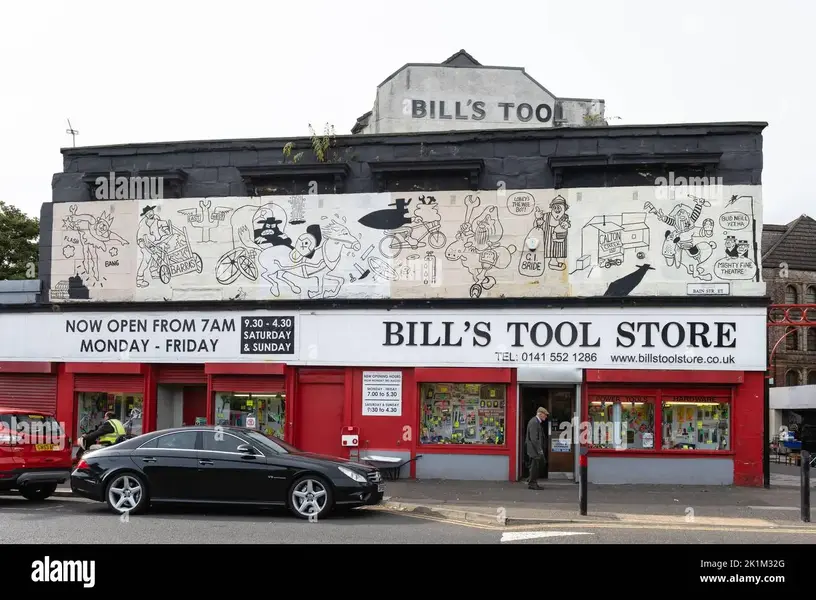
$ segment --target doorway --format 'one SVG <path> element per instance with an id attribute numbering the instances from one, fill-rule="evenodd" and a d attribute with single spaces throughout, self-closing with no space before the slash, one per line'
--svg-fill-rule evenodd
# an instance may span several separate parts
<path id="1" fill-rule="evenodd" d="M 544 424 L 546 464 L 542 473 L 542 478 L 556 477 L 570 479 L 574 478 L 575 468 L 575 447 L 571 440 L 561 440 L 561 431 L 567 429 L 571 432 L 575 410 L 575 386 L 555 387 L 550 386 L 520 385 L 519 394 L 519 479 L 526 479 L 529 474 L 529 465 L 525 449 L 525 441 L 527 424 L 535 415 L 538 407 L 543 407 L 549 411 L 549 418 Z"/>
<path id="2" fill-rule="evenodd" d="M 184 385 L 158 384 L 157 389 L 156 429 L 159 430 L 196 424 L 202 422 L 206 422 L 207 408 L 206 402 L 207 394 L 207 387 L 199 385 Z"/>

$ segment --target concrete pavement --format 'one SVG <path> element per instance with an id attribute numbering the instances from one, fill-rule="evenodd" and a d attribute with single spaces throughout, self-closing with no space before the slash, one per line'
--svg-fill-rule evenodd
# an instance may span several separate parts
<path id="1" fill-rule="evenodd" d="M 529 490 L 524 483 L 439 481 L 426 480 L 388 482 L 386 486 L 387 501 L 384 508 L 401 513 L 425 515 L 448 520 L 482 524 L 517 525 L 548 523 L 610 523 L 685 524 L 693 522 L 701 525 L 756 528 L 791 527 L 813 527 L 800 521 L 799 490 L 792 488 L 745 488 L 729 486 L 698 486 L 588 485 L 588 515 L 579 515 L 577 484 L 567 481 L 541 480 L 542 490 Z"/>

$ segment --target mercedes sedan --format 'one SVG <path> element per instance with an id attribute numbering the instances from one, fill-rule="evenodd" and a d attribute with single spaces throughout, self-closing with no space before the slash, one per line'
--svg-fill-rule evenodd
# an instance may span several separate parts
<path id="1" fill-rule="evenodd" d="M 146 434 L 84 454 L 71 476 L 71 487 L 74 494 L 107 504 L 117 514 L 139 514 L 154 504 L 169 503 L 240 505 L 264 507 L 285 506 L 298 518 L 314 520 L 324 517 L 335 508 L 351 508 L 381 503 L 385 487 L 380 472 L 374 467 L 340 458 L 303 452 L 276 438 L 271 438 L 251 429 L 214 426 L 197 426 L 162 430 Z"/>

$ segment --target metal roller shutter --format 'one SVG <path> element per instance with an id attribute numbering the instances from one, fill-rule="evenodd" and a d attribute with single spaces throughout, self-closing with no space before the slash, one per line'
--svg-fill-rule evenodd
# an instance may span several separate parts
<path id="1" fill-rule="evenodd" d="M 206 384 L 206 376 L 203 365 L 159 365 L 157 378 L 159 383 L 170 384 Z"/>
<path id="2" fill-rule="evenodd" d="M 55 375 L 33 374 L 0 374 L 0 406 L 4 406 L 35 411 L 41 411 L 54 414 L 56 410 L 57 380 Z"/>
<path id="3" fill-rule="evenodd" d="M 212 386 L 214 391 L 257 393 L 285 393 L 285 378 L 281 376 L 254 376 L 230 375 L 228 376 L 213 376 Z"/>
<path id="4" fill-rule="evenodd" d="M 128 393 L 144 393 L 144 377 L 141 375 L 120 375 L 76 374 L 74 380 L 74 390 L 86 392 Z"/>

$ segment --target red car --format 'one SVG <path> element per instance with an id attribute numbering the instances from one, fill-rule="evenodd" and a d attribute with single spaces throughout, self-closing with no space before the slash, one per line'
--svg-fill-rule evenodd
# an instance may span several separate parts
<path id="1" fill-rule="evenodd" d="M 72 466 L 72 452 L 71 441 L 53 415 L 48 413 L 0 407 L 0 492 L 19 491 L 22 496 L 30 500 L 43 500 L 54 494 L 58 485 L 69 480 Z"/>

